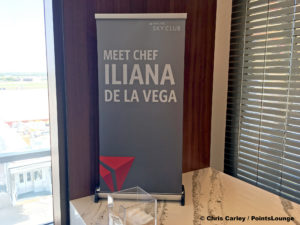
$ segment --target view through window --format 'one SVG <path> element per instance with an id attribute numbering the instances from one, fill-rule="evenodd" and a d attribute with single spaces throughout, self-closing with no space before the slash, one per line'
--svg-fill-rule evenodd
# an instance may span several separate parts
<path id="1" fill-rule="evenodd" d="M 45 224 L 53 221 L 51 169 L 49 128 L 48 96 L 47 83 L 45 37 L 43 0 L 0 0 L 0 26 L 1 30 L 0 41 L 0 221 L 0 225 L 17 224 Z"/>

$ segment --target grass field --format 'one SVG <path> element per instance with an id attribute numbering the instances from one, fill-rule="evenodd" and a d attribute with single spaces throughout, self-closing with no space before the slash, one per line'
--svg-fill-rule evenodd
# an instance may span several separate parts
<path id="1" fill-rule="evenodd" d="M 28 81 L 24 82 L 18 81 L 0 81 L 0 90 L 7 90 L 24 89 L 43 89 L 47 88 L 47 81 Z"/>

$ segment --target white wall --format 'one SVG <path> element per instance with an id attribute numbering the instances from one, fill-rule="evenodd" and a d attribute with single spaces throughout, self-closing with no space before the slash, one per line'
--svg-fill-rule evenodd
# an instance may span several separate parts
<path id="1" fill-rule="evenodd" d="M 229 55 L 230 37 L 231 15 L 232 4 L 232 0 L 217 0 L 216 26 L 215 39 L 214 66 L 213 84 L 212 107 L 211 135 L 210 156 L 210 166 L 218 170 L 223 171 L 224 165 L 224 147 L 225 137 L 226 115 L 227 94 L 228 76 Z"/>

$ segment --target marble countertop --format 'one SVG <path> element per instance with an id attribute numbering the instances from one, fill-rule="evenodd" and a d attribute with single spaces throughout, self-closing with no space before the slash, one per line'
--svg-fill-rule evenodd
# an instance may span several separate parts
<path id="1" fill-rule="evenodd" d="M 182 206 L 177 202 L 172 202 L 158 201 L 158 225 L 194 225 L 217 224 L 239 224 L 276 225 L 291 224 L 300 225 L 300 205 L 287 200 L 235 178 L 210 168 L 207 168 L 183 174 L 183 184 L 185 185 L 186 197 L 186 205 Z M 97 203 L 93 203 L 93 195 L 70 201 L 70 209 L 71 225 L 107 225 L 106 208 L 106 201 L 104 200 Z M 272 221 L 252 220 L 252 217 L 272 217 L 294 217 L 294 220 L 289 222 L 285 221 Z"/>

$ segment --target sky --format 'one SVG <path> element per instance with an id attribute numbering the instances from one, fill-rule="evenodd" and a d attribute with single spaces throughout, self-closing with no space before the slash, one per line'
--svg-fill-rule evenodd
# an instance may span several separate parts
<path id="1" fill-rule="evenodd" d="M 0 0 L 0 73 L 5 72 L 46 72 L 46 50 L 45 43 L 44 20 L 43 0 Z"/>

